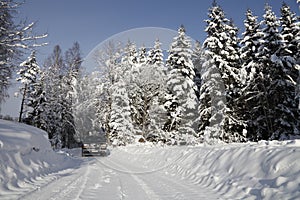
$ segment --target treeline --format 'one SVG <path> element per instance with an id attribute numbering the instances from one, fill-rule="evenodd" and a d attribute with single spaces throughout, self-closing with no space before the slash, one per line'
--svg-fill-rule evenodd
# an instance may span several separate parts
<path id="1" fill-rule="evenodd" d="M 94 107 L 94 121 L 89 125 L 101 126 L 105 127 L 110 140 L 117 145 L 122 145 L 133 142 L 137 136 L 142 137 L 147 141 L 160 142 L 172 144 L 190 144 L 202 142 L 214 143 L 219 141 L 230 142 L 239 142 L 265 140 L 278 140 L 299 138 L 299 19 L 284 2 L 281 8 L 281 17 L 277 18 L 269 5 L 266 4 L 262 22 L 248 9 L 246 13 L 245 30 L 239 39 L 238 30 L 232 20 L 227 19 L 221 7 L 215 3 L 210 7 L 206 30 L 207 36 L 201 48 L 199 41 L 192 48 L 189 36 L 188 38 L 182 25 L 178 30 L 178 35 L 174 38 L 167 55 L 163 55 L 159 41 L 156 41 L 154 47 L 150 49 L 143 47 L 137 48 L 134 44 L 129 42 L 123 49 L 112 43 L 108 44 L 107 51 L 99 53 L 98 60 L 101 68 L 99 74 L 94 74 L 95 79 L 82 81 L 83 88 L 92 88 L 93 94 L 85 100 L 83 104 L 88 110 L 80 109 L 82 117 L 85 113 L 90 113 L 89 109 Z"/>
<path id="2" fill-rule="evenodd" d="M 244 31 L 239 38 L 238 30 L 233 21 L 228 19 L 221 7 L 214 2 L 209 10 L 206 29 L 207 36 L 202 45 L 197 41 L 193 47 L 183 25 L 178 29 L 178 33 L 171 44 L 167 56 L 163 52 L 159 40 L 155 41 L 153 48 L 137 47 L 132 41 L 124 45 L 111 42 L 96 57 L 99 64 L 99 70 L 89 75 L 83 75 L 80 70 L 82 61 L 78 42 L 63 55 L 59 46 L 55 47 L 53 52 L 46 61 L 42 69 L 37 65 L 34 52 L 21 66 L 19 72 L 19 80 L 23 83 L 24 107 L 21 120 L 46 130 L 53 145 L 57 147 L 70 147 L 87 135 L 99 133 L 104 127 L 109 141 L 115 145 L 124 145 L 135 142 L 136 140 L 170 144 L 186 144 L 226 142 L 240 142 L 264 140 L 299 138 L 300 118 L 300 78 L 299 74 L 300 66 L 300 25 L 299 16 L 292 12 L 289 6 L 283 2 L 280 17 L 276 17 L 270 6 L 266 4 L 262 22 L 249 9 L 246 14 Z"/>

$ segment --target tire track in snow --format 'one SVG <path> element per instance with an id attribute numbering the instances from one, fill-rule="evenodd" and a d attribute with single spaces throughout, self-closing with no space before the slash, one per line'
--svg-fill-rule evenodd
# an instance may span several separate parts
<path id="1" fill-rule="evenodd" d="M 87 184 L 88 175 L 90 174 L 90 162 L 87 166 L 87 170 L 85 171 L 83 179 L 83 183 L 82 183 L 78 192 L 75 199 L 80 199 L 80 197 L 85 188 Z"/>
<path id="2" fill-rule="evenodd" d="M 160 199 L 155 193 L 146 183 L 146 182 L 141 179 L 136 175 L 132 173 L 129 173 L 130 170 L 119 164 L 110 160 L 109 158 L 105 158 L 104 161 L 100 161 L 100 159 L 97 159 L 101 165 L 102 165 L 107 168 L 115 171 L 118 173 L 124 174 L 132 178 L 137 184 L 137 185 L 141 187 L 141 188 L 147 196 L 148 199 L 151 200 L 158 200 Z M 120 199 L 122 199 L 122 200 L 126 199 L 126 194 L 124 194 L 124 190 L 122 184 L 120 184 Z M 119 178 L 120 183 L 122 183 L 122 182 Z"/>
<path id="3" fill-rule="evenodd" d="M 81 186 L 83 182 L 82 179 L 82 169 L 80 168 L 78 169 L 71 169 L 63 170 L 54 174 L 44 177 L 44 179 L 49 179 L 51 180 L 41 185 L 36 185 L 34 190 L 28 192 L 24 195 L 19 198 L 20 200 L 24 200 L 29 199 L 27 200 L 38 199 L 49 199 L 54 200 L 67 199 L 78 199 L 77 195 L 78 196 L 81 194 L 77 192 L 79 184 Z M 70 198 L 69 197 L 70 195 L 74 196 Z M 76 194 L 75 198 L 74 194 Z M 81 192 L 81 190 L 78 191 Z M 35 184 L 34 182 L 33 185 Z"/>

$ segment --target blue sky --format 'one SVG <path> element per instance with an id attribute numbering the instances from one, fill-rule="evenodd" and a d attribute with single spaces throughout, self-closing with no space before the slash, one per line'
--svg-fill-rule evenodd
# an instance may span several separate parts
<path id="1" fill-rule="evenodd" d="M 130 29 L 146 27 L 158 27 L 176 30 L 182 24 L 185 26 L 187 34 L 194 39 L 203 42 L 206 36 L 204 31 L 206 24 L 204 21 L 207 17 L 208 10 L 212 4 L 212 0 L 186 0 L 182 1 L 168 0 L 26 0 L 24 5 L 21 6 L 19 17 L 21 19 L 27 18 L 28 22 L 36 21 L 37 25 L 35 31 L 38 33 L 48 33 L 49 35 L 45 40 L 50 45 L 38 49 L 37 56 L 41 66 L 44 60 L 52 51 L 54 46 L 58 44 L 62 47 L 63 51 L 67 50 L 75 41 L 79 42 L 83 57 L 87 56 L 89 52 L 101 42 L 114 35 Z M 267 1 L 272 6 L 275 13 L 280 17 L 280 8 L 282 4 L 282 0 L 217 0 L 217 3 L 222 7 L 226 14 L 227 18 L 232 18 L 234 22 L 240 29 L 240 33 L 244 30 L 243 25 L 246 9 L 249 8 L 261 19 L 264 11 L 264 6 Z M 19 106 L 18 100 L 12 97 L 6 104 L 2 105 L 1 114 L 9 114 L 13 116 L 17 116 Z M 285 0 L 286 3 L 291 6 L 292 10 L 299 15 L 299 9 L 296 0 Z"/>
<path id="2" fill-rule="evenodd" d="M 48 46 L 40 49 L 40 53 L 42 57 L 48 54 L 52 51 L 54 45 L 59 44 L 64 51 L 71 46 L 74 41 L 78 41 L 82 50 L 83 56 L 86 56 L 97 44 L 113 35 L 130 29 L 144 27 L 161 27 L 176 30 L 183 23 L 189 36 L 202 42 L 205 38 L 205 34 L 204 30 L 206 25 L 204 21 L 207 17 L 208 9 L 212 4 L 212 0 L 186 0 L 182 1 L 166 0 L 26 0 L 26 3 L 22 6 L 21 13 L 22 18 L 27 17 L 28 21 L 37 21 L 36 32 L 41 33 L 47 32 L 50 36 L 45 40 L 50 43 Z M 242 30 L 243 21 L 245 17 L 244 14 L 247 8 L 252 9 L 255 15 L 262 16 L 265 2 L 269 3 L 279 17 L 279 12 L 282 0 L 217 0 L 217 2 L 224 10 L 228 18 L 232 18 L 237 26 Z M 299 14 L 299 10 L 295 0 L 285 0 L 291 7 L 293 11 Z"/>

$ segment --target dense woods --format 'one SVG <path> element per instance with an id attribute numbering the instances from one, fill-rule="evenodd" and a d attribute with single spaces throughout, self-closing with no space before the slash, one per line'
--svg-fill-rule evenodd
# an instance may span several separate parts
<path id="1" fill-rule="evenodd" d="M 159 39 L 153 42 L 153 48 L 137 47 L 133 40 L 124 45 L 111 41 L 96 57 L 100 69 L 89 75 L 84 73 L 79 43 L 75 43 L 64 54 L 58 44 L 41 67 L 37 62 L 33 45 L 29 42 L 45 36 L 26 36 L 27 30 L 33 28 L 33 24 L 26 26 L 14 25 L 10 19 L 15 11 L 12 1 L 0 1 L 1 12 L 0 59 L 0 104 L 6 97 L 8 78 L 14 70 L 11 62 L 20 55 L 23 45 L 31 46 L 32 51 L 29 57 L 17 67 L 23 97 L 20 121 L 36 126 L 47 131 L 52 145 L 57 148 L 71 147 L 87 135 L 100 133 L 101 127 L 105 129 L 109 141 L 115 145 L 126 145 L 139 140 L 173 145 L 195 144 L 205 142 L 211 144 L 221 142 L 240 142 L 264 140 L 279 140 L 299 138 L 300 122 L 300 23 L 299 18 L 286 3 L 282 4 L 280 17 L 276 16 L 269 5 L 265 4 L 265 11 L 261 22 L 250 9 L 245 12 L 244 29 L 240 34 L 232 19 L 228 19 L 221 7 L 214 2 L 209 9 L 206 24 L 206 39 L 202 42 L 192 42 L 183 25 L 178 28 L 178 32 L 170 46 L 168 52 L 164 54 Z M 18 37 L 19 31 L 23 31 L 22 37 Z"/>

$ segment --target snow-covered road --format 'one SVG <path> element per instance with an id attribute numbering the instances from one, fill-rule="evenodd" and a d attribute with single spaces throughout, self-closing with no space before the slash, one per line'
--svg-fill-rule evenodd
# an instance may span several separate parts
<path id="1" fill-rule="evenodd" d="M 223 199 L 217 194 L 209 189 L 181 177 L 169 168 L 169 164 L 173 163 L 176 160 L 166 160 L 164 164 L 158 163 L 151 165 L 146 162 L 141 162 L 141 159 L 135 159 L 135 156 L 124 149 L 114 149 L 109 157 L 82 158 L 86 160 L 79 168 L 66 170 L 50 175 L 43 179 L 43 183 L 35 182 L 37 188 L 19 197 L 19 199 L 37 200 L 38 199 L 71 199 L 103 199 L 107 200 L 132 199 L 137 200 L 180 199 L 192 200 L 207 199 Z M 146 152 L 145 157 L 149 156 Z M 144 157 L 141 155 L 138 157 Z"/>

